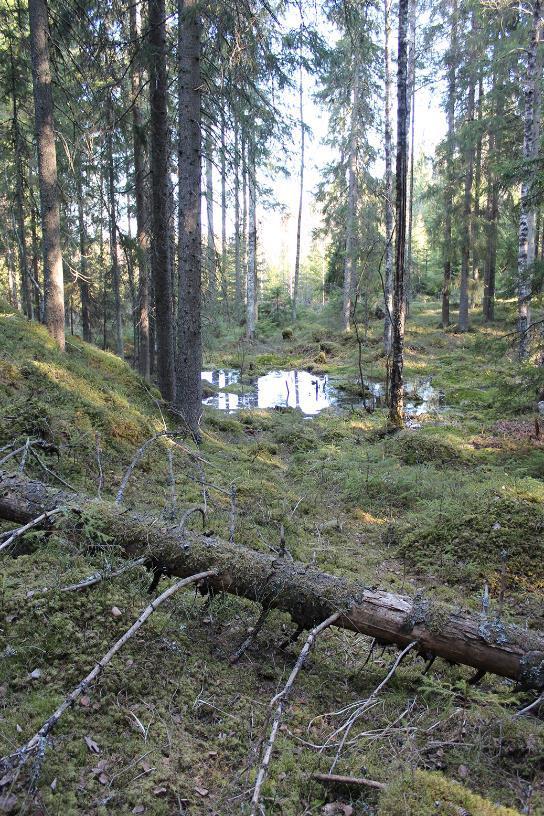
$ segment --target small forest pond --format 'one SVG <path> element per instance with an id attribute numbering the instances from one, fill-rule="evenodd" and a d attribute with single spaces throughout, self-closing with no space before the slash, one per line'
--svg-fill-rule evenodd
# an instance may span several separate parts
<path id="1" fill-rule="evenodd" d="M 236 369 L 217 369 L 202 372 L 202 379 L 213 387 L 213 393 L 205 390 L 203 404 L 228 412 L 251 408 L 270 409 L 285 407 L 298 408 L 307 416 L 314 415 L 329 407 L 363 407 L 363 400 L 358 396 L 333 385 L 328 375 L 317 375 L 304 370 L 278 370 L 240 382 L 240 371 Z M 405 383 L 405 412 L 407 416 L 414 418 L 440 410 L 444 404 L 443 393 L 439 391 L 428 381 Z M 373 409 L 385 406 L 385 385 L 378 381 L 366 382 L 369 393 L 366 399 L 366 408 Z"/>

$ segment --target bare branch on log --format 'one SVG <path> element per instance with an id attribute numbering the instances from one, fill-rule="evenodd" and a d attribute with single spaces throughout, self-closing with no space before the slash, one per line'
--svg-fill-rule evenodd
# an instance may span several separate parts
<path id="1" fill-rule="evenodd" d="M 196 505 L 185 510 L 181 518 L 178 529 L 180 533 L 184 533 L 185 526 L 190 516 L 196 513 L 200 513 L 202 518 L 203 531 L 205 529 L 206 515 L 206 508 L 202 505 Z"/>
<path id="2" fill-rule="evenodd" d="M 213 570 L 208 570 L 183 579 L 169 587 L 147 606 L 136 621 L 95 665 L 87 675 L 70 693 L 34 736 L 13 754 L 0 758 L 0 770 L 8 769 L 22 766 L 33 752 L 44 750 L 46 742 L 48 736 L 63 714 L 89 687 L 98 677 L 115 655 L 140 628 L 155 610 L 166 600 L 179 590 L 188 585 L 208 578 L 215 574 Z"/>
<path id="3" fill-rule="evenodd" d="M 30 437 L 27 437 L 23 453 L 20 464 L 18 469 L 19 473 L 23 473 L 25 469 L 29 451 L 31 444 Z"/>
<path id="4" fill-rule="evenodd" d="M 109 570 L 101 571 L 94 573 L 81 581 L 77 583 L 59 587 L 46 587 L 39 589 L 28 591 L 26 595 L 27 599 L 40 595 L 46 594 L 52 591 L 65 592 L 71 592 L 86 589 L 106 579 L 113 579 L 145 563 L 146 559 L 142 557 L 114 571 Z"/>
<path id="5" fill-rule="evenodd" d="M 57 508 L 50 511 L 44 512 L 34 519 L 21 527 L 18 528 L 12 532 L 11 530 L 9 537 L 0 546 L 0 552 L 6 549 L 18 538 L 25 534 L 29 530 L 40 525 L 52 517 L 65 511 L 65 508 Z"/>
<path id="6" fill-rule="evenodd" d="M 25 450 L 26 444 L 13 450 L 5 456 L 0 460 L 0 466 L 2 465 L 10 459 L 16 456 L 20 453 L 21 453 Z"/>
<path id="7" fill-rule="evenodd" d="M 362 786 L 371 787 L 379 790 L 383 790 L 387 787 L 385 783 L 361 777 L 356 777 L 333 774 L 317 773 L 318 772 L 312 774 L 312 778 L 324 784 L 334 786 L 358 787 Z"/>
<path id="8" fill-rule="evenodd" d="M 530 704 L 517 712 L 514 716 L 517 718 L 524 715 L 537 708 L 544 703 L 544 693 L 543 693 Z"/>
<path id="9" fill-rule="evenodd" d="M 336 622 L 341 616 L 341 612 L 337 612 L 312 629 L 301 651 L 294 667 L 284 687 L 270 702 L 270 708 L 276 707 L 271 729 L 265 748 L 262 761 L 257 776 L 251 804 L 251 816 L 256 816 L 259 805 L 262 786 L 267 774 L 274 744 L 279 728 L 285 705 L 291 692 L 295 680 L 317 638 L 321 632 Z"/>

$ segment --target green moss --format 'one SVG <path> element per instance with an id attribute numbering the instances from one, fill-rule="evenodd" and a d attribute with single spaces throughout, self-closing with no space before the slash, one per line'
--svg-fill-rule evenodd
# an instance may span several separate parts
<path id="1" fill-rule="evenodd" d="M 412 465 L 431 463 L 439 467 L 449 467 L 461 464 L 466 461 L 466 456 L 450 441 L 432 434 L 427 434 L 408 430 L 398 434 L 388 448 L 393 453 L 405 464 Z"/>
<path id="2" fill-rule="evenodd" d="M 448 816 L 458 816 L 462 813 L 468 813 L 472 816 L 519 816 L 519 812 L 512 809 L 496 805 L 471 791 L 459 783 L 450 780 L 441 774 L 417 770 L 400 775 L 399 779 L 389 785 L 379 801 L 378 816 L 434 816 L 438 813 Z"/>

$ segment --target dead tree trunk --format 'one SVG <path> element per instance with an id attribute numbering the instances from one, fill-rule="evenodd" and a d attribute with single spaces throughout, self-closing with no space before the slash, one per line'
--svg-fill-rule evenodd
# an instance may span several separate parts
<path id="1" fill-rule="evenodd" d="M 289 561 L 232 544 L 213 536 L 208 537 L 161 526 L 146 516 L 123 510 L 109 502 L 90 499 L 82 495 L 54 490 L 40 482 L 16 475 L 4 477 L 0 482 L 0 518 L 24 524 L 42 513 L 61 507 L 78 507 L 78 513 L 91 514 L 131 559 L 146 555 L 151 563 L 171 576 L 186 577 L 210 568 L 218 573 L 208 580 L 210 590 L 224 591 L 290 614 L 295 624 L 310 629 L 339 610 L 343 613 L 334 625 L 375 638 L 382 644 L 390 644 L 403 648 L 414 641 L 418 641 L 418 651 L 425 656 L 434 656 L 513 679 L 530 688 L 544 688 L 544 634 L 490 619 L 483 615 L 460 613 L 430 599 L 413 599 L 385 591 L 368 589 L 364 585 L 322 572 L 306 564 Z"/>

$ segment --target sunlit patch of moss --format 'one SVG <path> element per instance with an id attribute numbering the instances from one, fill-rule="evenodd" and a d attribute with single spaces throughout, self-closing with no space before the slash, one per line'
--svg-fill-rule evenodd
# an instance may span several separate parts
<path id="1" fill-rule="evenodd" d="M 437 811 L 446 816 L 457 816 L 461 813 L 469 813 L 473 816 L 519 816 L 519 812 L 512 809 L 496 805 L 471 791 L 462 785 L 447 778 L 441 774 L 418 770 L 406 772 L 388 786 L 385 792 L 380 798 L 377 816 L 435 816 Z"/>

